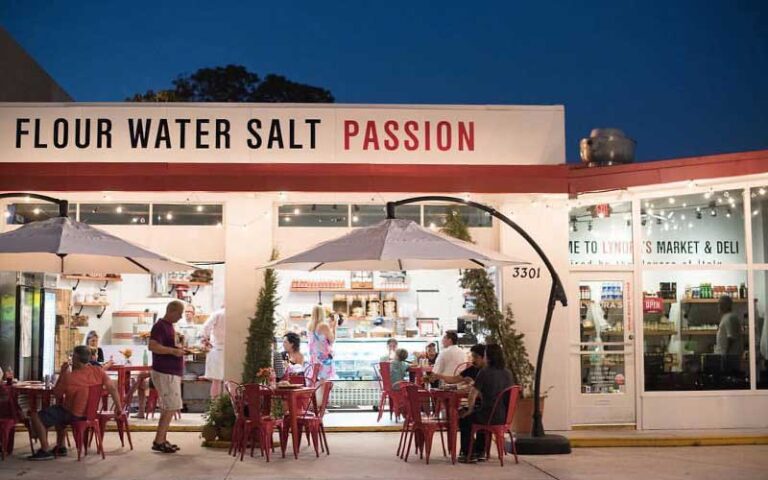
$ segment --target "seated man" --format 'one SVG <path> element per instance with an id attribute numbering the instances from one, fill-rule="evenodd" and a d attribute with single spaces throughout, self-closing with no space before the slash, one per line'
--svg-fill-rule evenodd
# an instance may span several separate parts
<path id="1" fill-rule="evenodd" d="M 459 461 L 463 463 L 472 463 L 484 459 L 485 449 L 484 435 L 479 433 L 474 445 L 472 458 L 468 456 L 472 424 L 503 424 L 506 419 L 506 401 L 501 402 L 499 407 L 494 411 L 494 405 L 501 392 L 514 384 L 512 372 L 505 367 L 505 361 L 502 349 L 499 345 L 489 344 L 485 350 L 485 358 L 486 366 L 478 374 L 469 395 L 468 408 L 461 413 L 460 428 L 460 441 L 461 449 Z"/>
<path id="2" fill-rule="evenodd" d="M 408 354 L 407 350 L 401 348 L 396 350 L 396 360 L 390 361 L 390 376 L 392 387 L 398 382 L 408 379 L 408 369 L 410 365 L 406 360 L 408 358 Z"/>
<path id="3" fill-rule="evenodd" d="M 449 384 L 456 384 L 461 383 L 472 384 L 480 371 L 480 370 L 486 366 L 484 357 L 486 346 L 483 344 L 477 344 L 470 348 L 472 365 L 467 368 L 455 376 L 451 375 L 434 374 L 430 379 L 435 378 Z"/>
<path id="4" fill-rule="evenodd" d="M 453 375 L 457 367 L 466 361 L 466 355 L 458 345 L 458 335 L 456 331 L 452 330 L 447 330 L 442 339 L 443 350 L 438 355 L 432 372 L 439 375 Z"/>
<path id="5" fill-rule="evenodd" d="M 34 433 L 40 441 L 41 448 L 28 458 L 32 460 L 50 460 L 57 456 L 65 456 L 67 451 L 63 444 L 64 436 L 64 428 L 73 421 L 84 419 L 89 395 L 89 388 L 94 385 L 101 385 L 107 389 L 113 400 L 116 415 L 121 413 L 120 399 L 116 388 L 110 380 L 103 369 L 89 364 L 91 355 L 90 347 L 82 345 L 74 348 L 72 371 L 70 372 L 68 363 L 64 363 L 61 367 L 60 376 L 53 390 L 54 395 L 63 396 L 63 403 L 46 407 L 39 412 L 31 414 L 31 425 Z M 50 452 L 47 437 L 47 429 L 54 426 L 57 431 L 57 447 Z"/>

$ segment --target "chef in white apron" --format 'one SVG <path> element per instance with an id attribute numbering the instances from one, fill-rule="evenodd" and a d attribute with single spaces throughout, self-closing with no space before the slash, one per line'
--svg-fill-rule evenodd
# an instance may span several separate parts
<path id="1" fill-rule="evenodd" d="M 223 308 L 212 313 L 203 326 L 202 339 L 203 345 L 208 348 L 206 359 L 205 377 L 211 381 L 211 397 L 213 398 L 221 394 L 224 376 L 225 309 Z"/>

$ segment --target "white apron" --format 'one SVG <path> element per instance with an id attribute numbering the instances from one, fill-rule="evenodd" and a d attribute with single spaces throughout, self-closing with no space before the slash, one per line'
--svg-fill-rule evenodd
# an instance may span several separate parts
<path id="1" fill-rule="evenodd" d="M 223 348 L 214 347 L 206 354 L 206 360 L 205 377 L 212 380 L 224 380 L 224 353 Z"/>

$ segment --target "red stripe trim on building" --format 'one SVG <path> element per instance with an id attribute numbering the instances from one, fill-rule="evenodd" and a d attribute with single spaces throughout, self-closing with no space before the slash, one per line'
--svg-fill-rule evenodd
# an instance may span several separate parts
<path id="1" fill-rule="evenodd" d="M 0 190 L 63 191 L 202 191 L 219 192 L 234 191 L 381 192 L 426 192 L 525 193 L 533 190 L 542 193 L 560 193 L 565 191 L 568 169 L 566 165 L 539 166 L 449 165 L 313 164 L 200 164 L 166 163 L 0 163 Z"/>
<path id="2" fill-rule="evenodd" d="M 504 193 L 567 193 L 574 194 L 684 181 L 768 173 L 768 150 L 677 159 L 598 168 L 563 165 L 471 165 L 349 164 L 230 164 L 163 163 L 0 163 L 0 191 L 171 191 L 248 192 L 269 191 L 342 192 L 412 192 L 435 193 L 441 192 Z"/>

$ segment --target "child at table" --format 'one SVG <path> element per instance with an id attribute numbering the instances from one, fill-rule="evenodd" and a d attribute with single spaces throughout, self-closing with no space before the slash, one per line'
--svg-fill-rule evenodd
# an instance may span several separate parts
<path id="1" fill-rule="evenodd" d="M 408 370 L 410 363 L 406 361 L 408 357 L 408 353 L 406 349 L 401 348 L 396 350 L 396 359 L 390 362 L 390 375 L 392 386 L 397 389 L 396 383 L 408 379 Z"/>

